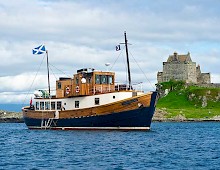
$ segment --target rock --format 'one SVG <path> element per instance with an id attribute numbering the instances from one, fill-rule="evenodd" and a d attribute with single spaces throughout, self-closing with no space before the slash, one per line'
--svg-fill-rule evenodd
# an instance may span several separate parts
<path id="1" fill-rule="evenodd" d="M 3 123 L 1 122 L 6 123 L 10 123 L 19 122 L 23 122 L 23 116 L 21 112 L 11 112 L 0 110 L 0 122 Z"/>
<path id="2" fill-rule="evenodd" d="M 207 106 L 207 100 L 206 96 L 203 96 L 202 99 L 202 106 L 203 108 Z"/>

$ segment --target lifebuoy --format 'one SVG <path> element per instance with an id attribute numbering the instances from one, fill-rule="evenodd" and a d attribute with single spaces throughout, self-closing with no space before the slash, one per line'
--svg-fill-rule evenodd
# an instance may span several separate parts
<path id="1" fill-rule="evenodd" d="M 79 93 L 80 89 L 79 91 L 79 86 L 76 86 L 76 93 Z"/>
<path id="2" fill-rule="evenodd" d="M 68 85 L 66 88 L 66 94 L 68 95 L 70 93 L 70 89 Z"/>

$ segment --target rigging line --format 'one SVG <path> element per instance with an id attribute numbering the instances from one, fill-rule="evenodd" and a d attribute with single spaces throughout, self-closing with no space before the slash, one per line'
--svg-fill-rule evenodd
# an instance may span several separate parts
<path id="1" fill-rule="evenodd" d="M 66 74 L 66 73 L 54 66 L 55 65 L 49 64 L 59 71 L 64 74 L 68 77 L 71 78 L 71 76 Z"/>
<path id="2" fill-rule="evenodd" d="M 113 67 L 119 58 L 123 51 L 124 51 L 125 47 L 121 50 L 121 52 L 120 53 L 114 62 L 111 68 L 110 67 L 110 71 L 111 71 Z"/>
<path id="3" fill-rule="evenodd" d="M 51 68 L 49 64 L 49 68 L 56 80 L 57 80 L 57 78 L 53 71 L 52 66 Z"/>
<path id="4" fill-rule="evenodd" d="M 27 97 L 30 93 L 32 87 L 37 76 L 42 64 L 44 59 L 46 55 L 44 55 L 44 56 L 37 71 L 33 80 L 29 89 L 25 98 L 22 103 L 23 106 L 24 104 L 24 103 Z"/>
<path id="5" fill-rule="evenodd" d="M 141 71 L 144 75 L 148 82 L 149 82 L 153 89 L 155 89 L 153 85 L 152 85 L 150 81 L 147 77 L 143 70 L 141 68 L 137 61 L 135 59 L 131 52 L 129 52 L 132 57 L 138 66 Z"/>
<path id="6" fill-rule="evenodd" d="M 126 60 L 123 54 L 123 62 L 126 72 L 125 70 L 126 77 L 125 75 L 126 78 L 125 83 L 126 81 L 126 86 L 128 82 L 128 74 L 127 76 L 128 72 L 128 68 L 125 60 Z"/>

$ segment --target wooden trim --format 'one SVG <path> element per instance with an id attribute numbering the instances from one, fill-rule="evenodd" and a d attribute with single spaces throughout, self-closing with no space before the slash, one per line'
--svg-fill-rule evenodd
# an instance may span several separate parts
<path id="1" fill-rule="evenodd" d="M 62 119 L 70 118 L 83 117 L 100 115 L 104 115 L 114 113 L 132 110 L 139 108 L 141 104 L 141 107 L 148 107 L 150 106 L 151 96 L 152 93 L 142 95 L 133 97 L 127 99 L 104 105 L 88 108 L 73 110 L 71 110 L 59 111 L 59 118 Z M 23 109 L 23 113 L 24 117 L 36 118 L 40 119 L 44 118 L 46 119 L 55 117 L 55 111 L 38 111 Z"/>

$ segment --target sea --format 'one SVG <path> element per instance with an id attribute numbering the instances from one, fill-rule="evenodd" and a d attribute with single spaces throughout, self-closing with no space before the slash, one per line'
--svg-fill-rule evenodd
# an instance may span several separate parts
<path id="1" fill-rule="evenodd" d="M 25 106 L 28 106 L 30 104 L 0 104 L 0 110 L 2 110 L 12 112 L 21 112 L 21 108 Z"/>
<path id="2" fill-rule="evenodd" d="M 0 169 L 39 170 L 51 169 L 62 170 L 137 170 L 177 169 L 192 170 L 206 169 L 215 170 L 220 169 L 220 122 L 153 122 L 150 131 L 81 131 L 35 130 L 28 130 L 24 123 L 0 123 Z"/>

